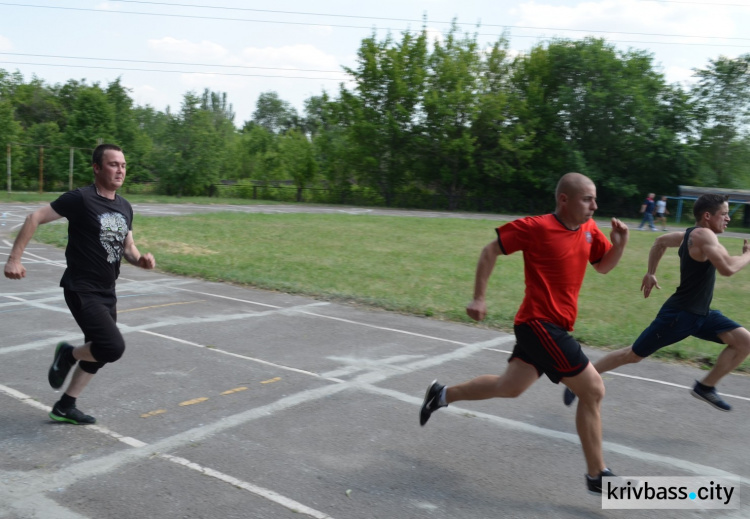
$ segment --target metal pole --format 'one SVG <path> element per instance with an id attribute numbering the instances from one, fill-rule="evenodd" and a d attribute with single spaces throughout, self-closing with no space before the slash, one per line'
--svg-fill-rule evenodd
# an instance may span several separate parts
<path id="1" fill-rule="evenodd" d="M 44 154 L 43 150 L 44 150 L 43 146 L 40 146 L 39 163 L 39 194 L 42 194 L 43 190 L 43 170 Z"/>
<path id="2" fill-rule="evenodd" d="M 73 179 L 74 157 L 74 148 L 70 147 L 70 158 L 69 162 L 70 166 L 69 173 L 69 190 L 72 191 L 73 189 Z"/>
<path id="3" fill-rule="evenodd" d="M 6 155 L 7 159 L 7 190 L 9 194 L 11 191 L 11 151 L 12 147 L 10 143 L 7 144 L 7 151 Z"/>

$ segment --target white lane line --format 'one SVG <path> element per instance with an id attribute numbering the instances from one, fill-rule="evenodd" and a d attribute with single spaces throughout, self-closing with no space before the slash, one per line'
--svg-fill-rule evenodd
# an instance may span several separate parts
<path id="1" fill-rule="evenodd" d="M 390 397 L 416 406 L 421 404 L 421 400 L 417 397 L 372 385 L 393 377 L 393 373 L 378 372 L 361 375 L 352 381 L 301 392 L 281 399 L 273 403 L 224 418 L 218 422 L 188 430 L 150 445 L 146 452 L 163 452 L 216 434 L 220 432 L 278 412 L 300 404 L 335 394 L 346 389 L 356 388 Z M 605 442 L 603 446 L 605 450 L 648 462 L 661 464 L 698 474 L 731 477 L 741 477 L 726 471 L 673 457 L 643 452 L 620 444 Z M 75 481 L 101 473 L 110 472 L 115 467 L 144 457 L 144 450 L 138 448 L 138 452 L 128 451 L 81 463 L 66 469 L 66 478 Z M 471 410 L 472 414 L 502 428 L 521 431 L 544 437 L 559 439 L 579 445 L 578 435 L 545 428 Z M 467 345 L 454 351 L 420 360 L 406 365 L 405 368 L 414 371 L 441 364 L 448 361 L 469 356 L 475 352 L 515 340 L 511 335 L 482 343 Z M 468 411 L 452 405 L 444 412 L 463 415 Z M 25 401 L 32 402 L 26 397 Z"/>
<path id="2" fill-rule="evenodd" d="M 174 337 L 145 330 L 140 330 L 141 333 L 152 335 L 172 341 L 205 349 L 214 352 L 266 365 L 280 369 L 315 377 L 338 383 L 344 382 L 343 380 L 336 378 L 323 376 L 317 373 L 309 371 L 282 365 L 256 358 L 228 351 L 213 347 L 209 348 L 207 346 L 197 343 Z"/>
<path id="3" fill-rule="evenodd" d="M 332 519 L 332 517 L 324 513 L 309 507 L 275 492 L 271 490 L 259 487 L 212 469 L 201 466 L 186 459 L 166 454 L 160 454 L 159 457 L 172 462 L 227 483 L 231 485 L 248 491 L 268 500 L 276 503 L 294 512 L 304 514 L 319 519 Z"/>
<path id="4" fill-rule="evenodd" d="M 176 326 L 214 323 L 218 323 L 264 317 L 270 315 L 276 315 L 296 312 L 301 308 L 307 308 L 328 303 L 313 303 L 296 307 L 286 307 L 260 312 L 248 312 L 236 314 L 218 314 L 201 317 L 174 317 L 166 320 L 135 326 L 126 325 L 118 322 L 118 327 L 123 335 L 141 331 Z M 80 332 L 74 335 L 62 336 L 53 339 L 43 339 L 20 345 L 0 347 L 0 355 L 33 350 L 49 347 L 51 343 L 61 340 L 74 341 L 80 341 Z M 23 302 L 29 306 L 40 309 L 69 314 L 69 310 L 62 306 L 56 307 L 22 299 L 14 296 L 4 296 Z"/>
<path id="5" fill-rule="evenodd" d="M 201 473 L 218 480 L 250 492 L 284 507 L 296 513 L 304 514 L 317 519 L 333 519 L 331 516 L 286 497 L 276 492 L 249 483 L 210 468 L 199 465 L 184 458 L 158 452 L 157 457 Z M 144 447 L 155 447 L 146 443 L 131 437 L 121 435 L 106 428 L 96 425 L 87 425 L 83 428 L 96 431 L 111 437 L 134 448 L 143 450 Z M 22 402 L 42 410 L 49 412 L 51 408 L 16 390 L 0 384 L 0 391 Z M 151 457 L 151 453 L 146 455 Z"/>
<path id="6" fill-rule="evenodd" d="M 602 374 L 605 375 L 609 374 L 621 377 L 644 381 L 662 385 L 674 387 L 682 389 L 692 389 L 692 387 L 660 380 L 622 373 L 617 371 L 609 371 Z M 740 396 L 721 392 L 721 396 L 731 398 L 747 401 L 750 401 L 749 397 Z M 488 348 L 488 350 L 495 351 L 502 353 L 510 354 L 513 352 L 498 349 Z"/>
<path id="7" fill-rule="evenodd" d="M 615 371 L 610 371 L 603 374 L 610 374 L 626 378 L 629 378 L 658 384 L 675 387 L 682 389 L 692 389 L 692 386 L 686 386 L 674 383 L 649 378 L 626 374 Z M 742 396 L 725 393 L 721 392 L 721 397 L 726 397 L 738 399 L 746 401 L 750 401 L 750 398 Z"/>
<path id="8" fill-rule="evenodd" d="M 418 337 L 441 342 L 445 342 L 462 346 L 468 345 L 468 343 L 422 334 L 394 328 L 380 326 L 348 319 L 310 312 L 304 311 L 300 311 L 300 313 L 322 318 L 370 328 Z"/>
<path id="9" fill-rule="evenodd" d="M 604 451 L 615 453 L 634 459 L 649 463 L 656 463 L 672 467 L 699 475 L 734 478 L 741 478 L 744 485 L 750 485 L 750 475 L 743 476 L 713 467 L 692 462 L 678 458 L 643 451 L 612 442 L 604 441 L 603 446 Z M 580 446 L 580 440 L 577 434 L 549 429 L 491 414 L 465 409 L 451 405 L 439 411 L 446 412 L 463 417 L 468 413 L 473 416 L 481 418 L 499 427 L 532 434 L 543 437 L 566 441 Z M 420 407 L 423 399 L 392 390 L 371 385 L 366 388 L 362 385 L 363 389 L 399 400 Z"/>
<path id="10" fill-rule="evenodd" d="M 177 291 L 181 291 L 193 293 L 216 298 L 245 303 L 261 306 L 269 308 L 279 309 L 284 308 L 278 305 L 274 305 L 243 299 L 204 292 L 196 290 L 190 289 L 181 288 L 172 286 L 171 289 Z M 329 304 L 327 303 L 317 303 L 320 304 Z"/>
<path id="11" fill-rule="evenodd" d="M 296 312 L 309 315 L 316 317 L 343 322 L 360 326 L 369 327 L 375 329 L 419 337 L 442 342 L 446 342 L 459 345 L 467 345 L 467 343 L 408 331 L 406 330 L 380 326 L 352 320 L 310 312 L 301 311 Z M 170 287 L 174 290 L 189 292 L 211 297 L 226 299 L 234 301 L 264 306 L 279 309 L 284 308 L 279 306 L 266 304 L 253 301 L 225 296 L 186 288 Z M 328 303 L 319 303 L 306 306 L 319 306 L 328 305 Z"/>

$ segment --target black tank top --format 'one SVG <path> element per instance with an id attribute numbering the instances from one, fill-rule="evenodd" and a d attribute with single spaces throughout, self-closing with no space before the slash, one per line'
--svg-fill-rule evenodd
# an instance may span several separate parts
<path id="1" fill-rule="evenodd" d="M 675 293 L 665 302 L 665 306 L 669 306 L 700 315 L 708 315 L 714 291 L 716 267 L 709 261 L 699 262 L 690 257 L 688 246 L 689 237 L 695 226 L 686 230 L 682 243 L 679 248 L 678 253 L 680 260 L 680 284 Z"/>

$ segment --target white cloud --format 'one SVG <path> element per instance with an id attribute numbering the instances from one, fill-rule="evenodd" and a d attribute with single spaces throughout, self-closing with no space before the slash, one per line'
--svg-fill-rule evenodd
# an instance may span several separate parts
<path id="1" fill-rule="evenodd" d="M 136 85 L 128 84 L 124 85 L 131 90 L 131 97 L 133 100 L 135 105 L 141 105 L 139 106 L 149 105 L 158 110 L 164 110 L 167 105 L 172 105 L 174 108 L 174 100 L 165 94 L 164 90 L 153 86 L 149 84 Z"/>
<path id="2" fill-rule="evenodd" d="M 606 32 L 592 33 L 611 39 L 627 39 L 633 41 L 633 45 L 638 45 L 635 40 L 650 41 L 667 41 L 675 43 L 698 42 L 704 40 L 692 37 L 729 36 L 735 34 L 737 29 L 729 11 L 719 6 L 712 6 L 708 4 L 668 4 L 635 0 L 604 0 L 597 2 L 583 2 L 570 6 L 554 5 L 532 2 L 521 4 L 518 8 L 519 19 L 517 25 L 533 27 L 544 27 L 548 36 L 556 34 L 575 39 L 582 37 L 586 32 L 558 31 L 554 29 L 597 30 Z M 619 30 L 626 33 L 648 33 L 650 35 L 618 34 Z M 685 37 L 666 37 L 657 35 L 684 35 Z M 514 33 L 522 30 L 517 28 Z"/>
<path id="3" fill-rule="evenodd" d="M 309 44 L 298 44 L 279 47 L 267 47 L 261 48 L 249 47 L 242 50 L 241 55 L 245 66 L 256 66 L 309 69 L 333 71 L 341 70 L 338 60 L 335 56 L 328 54 Z"/>
<path id="4" fill-rule="evenodd" d="M 211 60 L 226 58 L 229 53 L 225 48 L 218 44 L 204 40 L 199 43 L 195 43 L 185 39 L 180 40 L 172 37 L 165 37 L 157 40 L 153 39 L 148 41 L 148 47 L 165 55 L 198 61 L 210 59 Z"/>

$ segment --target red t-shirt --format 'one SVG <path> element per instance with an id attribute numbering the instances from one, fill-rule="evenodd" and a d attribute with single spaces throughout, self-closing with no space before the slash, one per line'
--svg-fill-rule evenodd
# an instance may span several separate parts
<path id="1" fill-rule="evenodd" d="M 612 246 L 593 220 L 589 220 L 574 231 L 565 227 L 553 213 L 540 216 L 522 218 L 506 224 L 497 229 L 499 245 L 504 255 L 523 250 L 526 289 L 524 299 L 516 315 L 514 323 L 519 324 L 535 320 L 549 321 L 571 332 L 577 316 L 577 300 L 588 263 L 597 263 Z"/>

